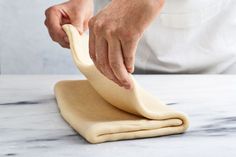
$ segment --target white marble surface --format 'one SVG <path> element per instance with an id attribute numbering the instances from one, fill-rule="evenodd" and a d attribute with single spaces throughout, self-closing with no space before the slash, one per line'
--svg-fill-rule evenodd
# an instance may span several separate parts
<path id="1" fill-rule="evenodd" d="M 133 156 L 137 157 L 150 156 L 161 157 L 196 156 L 231 157 L 236 156 L 236 75 L 161 75 L 136 75 L 138 82 L 145 88 L 178 110 L 185 112 L 189 115 L 191 123 L 189 130 L 184 134 L 153 138 L 102 143 L 103 144 L 89 144 L 80 136 L 73 131 L 60 117 L 53 92 L 53 84 L 59 80 L 66 79 L 82 79 L 82 76 L 58 76 L 36 75 L 32 76 L 2 75 L 0 78 L 0 156 L 39 157 L 59 157 L 63 156 L 70 157 L 80 157 L 95 156 L 108 157 L 112 156 L 117 157 Z"/>

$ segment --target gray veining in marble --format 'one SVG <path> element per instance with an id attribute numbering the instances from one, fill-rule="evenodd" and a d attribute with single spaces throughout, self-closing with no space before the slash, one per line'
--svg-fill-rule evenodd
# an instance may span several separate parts
<path id="1" fill-rule="evenodd" d="M 143 87 L 176 109 L 184 112 L 189 115 L 191 123 L 189 130 L 184 134 L 152 138 L 103 143 L 101 144 L 89 144 L 83 138 L 70 128 L 64 120 L 60 117 L 53 92 L 53 86 L 58 80 L 69 79 L 82 79 L 82 76 L 65 76 L 60 75 L 50 76 L 45 75 L 27 76 L 2 75 L 0 78 L 0 156 L 35 157 L 60 157 L 64 156 L 77 157 L 97 156 L 106 157 L 114 156 L 116 157 L 133 156 L 137 157 L 150 156 L 171 157 L 176 156 L 197 156 L 232 157 L 236 155 L 236 76 L 230 75 L 136 75 L 135 77 Z"/>

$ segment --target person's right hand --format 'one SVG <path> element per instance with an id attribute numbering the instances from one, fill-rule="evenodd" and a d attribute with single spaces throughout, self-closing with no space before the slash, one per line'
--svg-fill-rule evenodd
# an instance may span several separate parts
<path id="1" fill-rule="evenodd" d="M 69 44 L 68 39 L 66 33 L 62 30 L 62 25 L 67 24 L 71 24 L 76 27 L 78 31 L 79 31 L 81 35 L 84 31 L 88 29 L 88 23 L 89 19 L 93 16 L 93 8 L 94 8 L 93 4 L 93 0 L 72 0 L 61 4 L 55 5 L 49 8 L 45 11 L 46 18 L 45 23 L 48 29 L 48 31 L 53 41 L 58 42 L 61 46 L 65 48 L 69 48 Z"/>
<path id="2" fill-rule="evenodd" d="M 139 41 L 146 28 L 147 28 L 159 13 L 164 4 L 164 0 L 113 0 L 105 7 L 95 16 L 93 16 L 89 22 L 89 50 L 90 56 L 99 71 L 105 76 L 119 85 L 128 89 L 132 89 L 133 85 L 129 73 L 132 73 L 134 70 L 135 56 L 136 49 Z"/>

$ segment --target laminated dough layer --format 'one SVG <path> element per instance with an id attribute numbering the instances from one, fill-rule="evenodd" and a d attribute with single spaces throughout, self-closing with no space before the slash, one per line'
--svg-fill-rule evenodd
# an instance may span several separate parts
<path id="1" fill-rule="evenodd" d="M 133 87 L 130 91 L 120 87 L 104 76 L 97 70 L 89 56 L 88 49 L 88 36 L 86 35 L 80 36 L 76 28 L 68 24 L 63 26 L 64 29 L 69 38 L 70 46 L 73 59 L 77 67 L 85 76 L 88 80 L 62 81 L 58 82 L 55 86 L 55 94 L 61 114 L 66 121 L 81 135 L 90 143 L 98 143 L 110 141 L 160 136 L 183 133 L 188 128 L 189 124 L 188 118 L 184 113 L 176 111 L 166 105 L 157 98 L 153 96 L 140 87 L 133 77 L 130 74 L 133 85 Z"/>

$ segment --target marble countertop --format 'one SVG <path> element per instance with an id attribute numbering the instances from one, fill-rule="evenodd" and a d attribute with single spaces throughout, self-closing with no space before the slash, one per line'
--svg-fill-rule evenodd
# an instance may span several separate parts
<path id="1" fill-rule="evenodd" d="M 84 76 L 68 75 L 61 76 L 55 75 L 51 76 L 47 75 L 0 75 L 0 156 L 39 157 L 90 157 L 98 156 L 105 157 L 119 157 L 132 156 L 139 157 L 148 156 L 168 157 L 189 156 L 208 156 L 218 157 L 223 156 L 227 157 L 232 156 L 236 156 L 236 75 L 138 75 L 134 75 L 138 82 L 146 89 L 176 109 L 184 112 L 189 115 L 191 124 L 189 130 L 184 134 L 152 138 L 132 140 L 128 140 L 98 144 L 89 144 L 83 138 L 70 128 L 66 122 L 61 117 L 59 113 L 53 92 L 53 86 L 57 81 L 67 79 L 84 79 Z"/>

